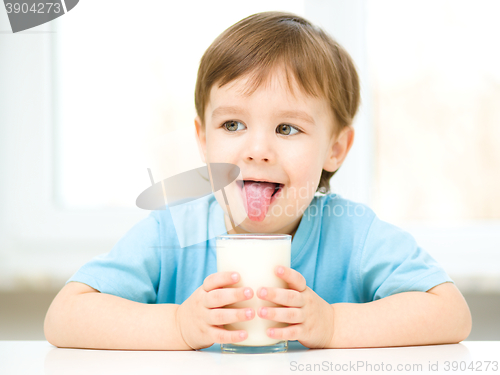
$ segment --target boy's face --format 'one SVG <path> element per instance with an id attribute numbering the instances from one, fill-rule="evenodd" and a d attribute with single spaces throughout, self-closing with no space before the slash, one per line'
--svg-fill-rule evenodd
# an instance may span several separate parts
<path id="1" fill-rule="evenodd" d="M 333 172 L 339 168 L 352 145 L 354 130 L 348 126 L 339 134 L 333 134 L 336 127 L 333 114 L 325 99 L 306 96 L 293 81 L 295 98 L 289 90 L 283 72 L 278 70 L 271 74 L 268 80 L 249 96 L 244 94 L 248 77 L 237 79 L 220 88 L 217 84 L 212 87 L 205 113 L 205 128 L 201 126 L 200 117 L 195 118 L 198 142 L 202 159 L 206 163 L 231 163 L 237 165 L 241 172 L 237 180 L 225 189 L 233 219 L 238 226 L 232 231 L 227 211 L 221 191 L 214 194 L 226 213 L 225 223 L 229 233 L 294 233 L 304 212 L 312 200 L 320 180 L 322 169 Z M 269 200 L 270 185 L 245 183 L 242 190 L 241 180 L 248 179 L 281 183 L 283 187 Z"/>

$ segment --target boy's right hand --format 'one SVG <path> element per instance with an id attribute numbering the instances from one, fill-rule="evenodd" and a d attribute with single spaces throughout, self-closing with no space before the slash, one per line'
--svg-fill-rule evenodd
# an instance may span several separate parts
<path id="1" fill-rule="evenodd" d="M 205 348 L 217 343 L 236 343 L 245 340 L 248 334 L 245 330 L 231 331 L 224 329 L 222 325 L 251 320 L 256 316 L 253 308 L 223 308 L 224 306 L 253 298 L 253 292 L 251 288 L 222 288 L 237 283 L 240 279 L 239 274 L 230 272 L 218 272 L 208 276 L 200 287 L 183 303 L 177 308 L 177 326 L 183 339 L 188 346 L 195 350 Z"/>

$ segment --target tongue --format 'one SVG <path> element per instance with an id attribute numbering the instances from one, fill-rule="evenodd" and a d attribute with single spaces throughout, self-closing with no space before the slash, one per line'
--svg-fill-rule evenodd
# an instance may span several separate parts
<path id="1" fill-rule="evenodd" d="M 267 182 L 253 182 L 249 181 L 244 183 L 244 187 L 246 196 L 246 208 L 248 217 L 253 221 L 261 221 L 265 218 L 268 208 L 270 204 L 271 197 L 275 189 L 275 184 Z"/>

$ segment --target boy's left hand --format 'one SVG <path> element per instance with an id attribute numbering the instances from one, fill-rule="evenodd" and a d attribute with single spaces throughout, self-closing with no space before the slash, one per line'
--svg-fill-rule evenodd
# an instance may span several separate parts
<path id="1" fill-rule="evenodd" d="M 289 323 L 289 327 L 268 329 L 267 334 L 271 338 L 287 340 L 297 340 L 303 345 L 310 348 L 327 348 L 331 342 L 333 335 L 333 307 L 307 286 L 305 278 L 298 272 L 290 268 L 278 265 L 274 270 L 276 275 L 285 281 L 290 289 L 264 287 L 257 289 L 257 298 L 275 303 L 285 307 L 260 307 L 257 312 L 260 318 L 281 322 Z"/>

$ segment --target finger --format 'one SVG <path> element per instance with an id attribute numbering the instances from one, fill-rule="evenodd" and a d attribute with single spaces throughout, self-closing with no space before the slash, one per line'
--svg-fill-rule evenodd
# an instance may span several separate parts
<path id="1" fill-rule="evenodd" d="M 207 322 L 211 325 L 220 325 L 231 324 L 236 322 L 252 320 L 255 316 L 255 311 L 251 308 L 242 308 L 240 309 L 213 309 L 208 311 L 208 315 Z"/>
<path id="2" fill-rule="evenodd" d="M 247 332 L 243 330 L 231 331 L 221 328 L 211 327 L 209 331 L 212 341 L 216 343 L 230 343 L 239 342 L 245 340 L 248 336 Z"/>
<path id="3" fill-rule="evenodd" d="M 288 283 L 288 288 L 296 290 L 300 292 L 305 291 L 307 287 L 305 278 L 302 274 L 295 270 L 291 268 L 283 266 L 276 266 L 275 271 L 276 275 Z"/>
<path id="4" fill-rule="evenodd" d="M 302 324 L 294 324 L 296 325 L 291 325 L 287 327 L 281 328 L 269 328 L 266 332 L 267 335 L 272 338 L 282 340 L 298 340 L 300 339 Z"/>
<path id="5" fill-rule="evenodd" d="M 295 290 L 289 289 L 276 288 L 268 287 L 263 287 L 258 289 L 257 294 L 258 298 L 275 303 L 279 305 L 290 307 L 303 307 L 305 304 L 305 298 L 303 294 Z"/>
<path id="6" fill-rule="evenodd" d="M 278 322 L 289 323 L 300 323 L 304 322 L 304 314 L 302 309 L 296 308 L 281 308 L 265 307 L 261 307 L 258 311 L 258 316 L 264 319 L 271 320 Z"/>
<path id="7" fill-rule="evenodd" d="M 239 280 L 239 274 L 235 272 L 217 272 L 206 277 L 204 281 L 202 286 L 205 291 L 208 292 L 214 289 L 220 288 L 237 283 Z"/>
<path id="8" fill-rule="evenodd" d="M 204 306 L 208 308 L 216 308 L 221 307 L 235 303 L 241 301 L 250 300 L 253 296 L 253 289 L 246 287 L 239 288 L 226 288 L 216 289 L 212 290 L 205 294 L 204 302 Z"/>

